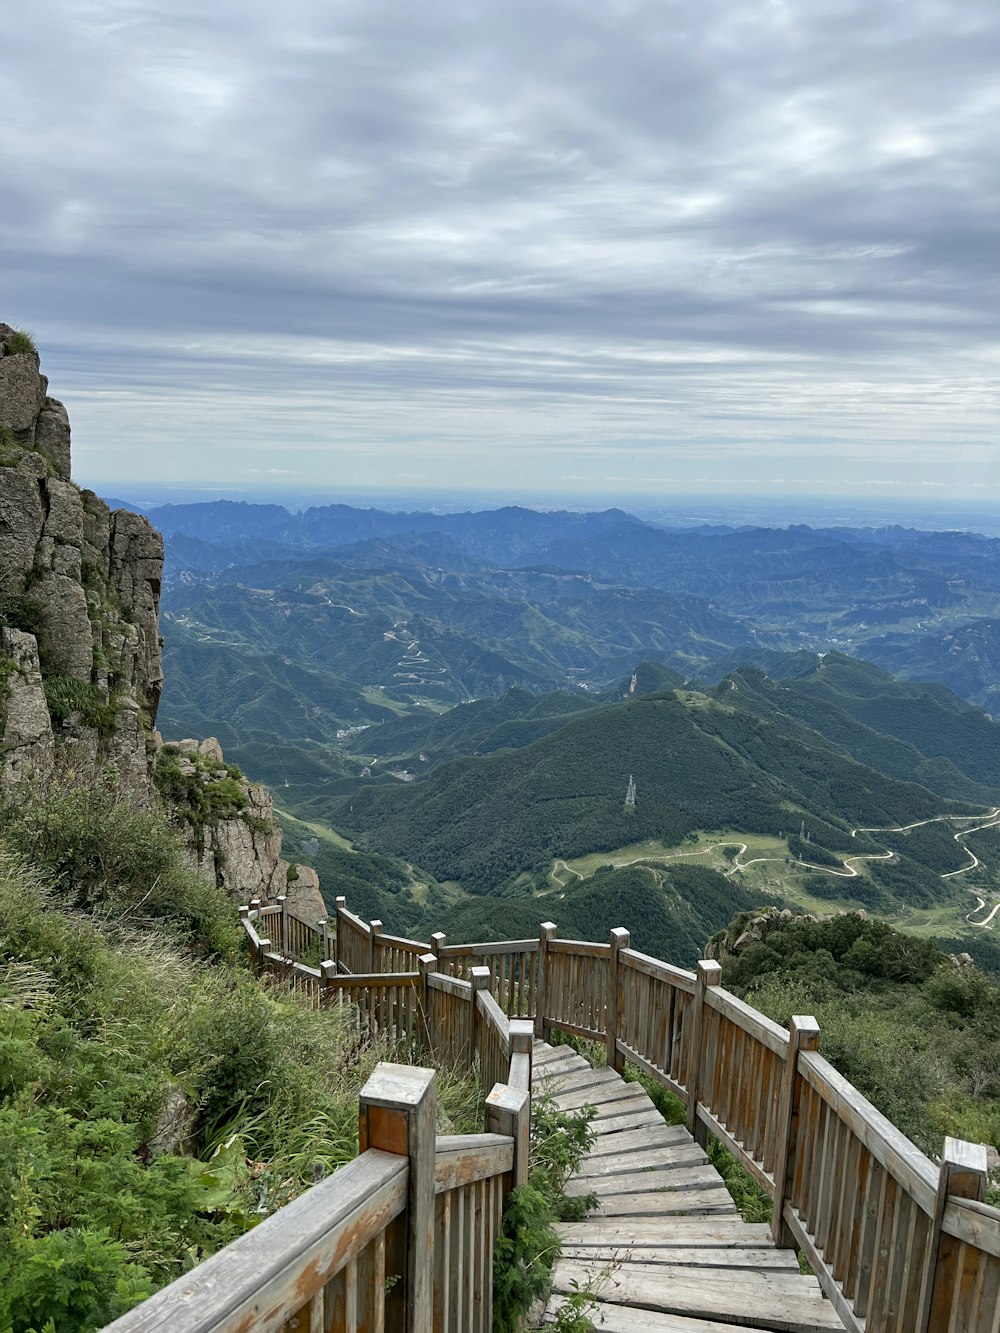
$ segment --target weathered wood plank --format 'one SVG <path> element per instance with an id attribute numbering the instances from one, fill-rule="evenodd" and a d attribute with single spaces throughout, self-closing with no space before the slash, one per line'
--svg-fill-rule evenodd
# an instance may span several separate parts
<path id="1" fill-rule="evenodd" d="M 440 958 L 470 958 L 509 954 L 537 952 L 539 945 L 538 938 L 527 940 L 482 942 L 469 944 L 443 945 L 438 952 Z"/>
<path id="2" fill-rule="evenodd" d="M 554 938 L 549 943 L 549 951 L 553 954 L 567 956 L 573 958 L 585 958 L 589 959 L 606 958 L 610 952 L 609 944 Z"/>
<path id="3" fill-rule="evenodd" d="M 820 1055 L 813 1052 L 804 1052 L 798 1058 L 801 1076 L 851 1129 L 876 1159 L 909 1194 L 929 1216 L 934 1212 L 937 1188 L 937 1170 L 927 1157 Z"/>
<path id="4" fill-rule="evenodd" d="M 620 959 L 627 968 L 668 984 L 689 994 L 693 994 L 695 989 L 695 973 L 669 964 L 628 947 L 620 951 Z"/>
<path id="5" fill-rule="evenodd" d="M 329 978 L 326 983 L 330 987 L 346 991 L 376 989 L 395 987 L 417 987 L 420 983 L 420 972 L 407 973 L 378 973 L 341 975 Z"/>
<path id="6" fill-rule="evenodd" d="M 640 1232 L 644 1244 L 661 1247 L 680 1246 L 714 1247 L 751 1246 L 758 1248 L 773 1248 L 773 1241 L 766 1223 L 747 1224 L 733 1211 L 732 1215 L 716 1217 L 692 1216 L 685 1217 L 647 1218 L 638 1226 L 631 1221 L 593 1217 L 580 1222 L 558 1223 L 554 1229 L 566 1243 L 582 1243 L 596 1241 L 625 1245 Z"/>
<path id="7" fill-rule="evenodd" d="M 640 1103 L 631 1111 L 620 1112 L 606 1116 L 599 1116 L 591 1122 L 591 1129 L 599 1136 L 617 1133 L 624 1130 L 635 1130 L 645 1127 L 659 1128 L 664 1123 L 659 1113 L 651 1106 L 647 1108 Z"/>
<path id="8" fill-rule="evenodd" d="M 471 1002 L 472 988 L 470 983 L 457 978 L 447 976 L 438 972 L 429 972 L 426 979 L 430 989 L 441 991 L 455 997 L 459 997 Z"/>
<path id="9" fill-rule="evenodd" d="M 472 1140 L 489 1140 L 464 1146 L 442 1147 L 442 1137 L 438 1136 L 435 1163 L 435 1193 L 440 1193 L 481 1180 L 504 1174 L 513 1168 L 514 1144 L 511 1138 L 501 1135 L 476 1135 L 467 1137 Z M 448 1142 L 463 1136 L 449 1136 Z"/>
<path id="10" fill-rule="evenodd" d="M 565 1197 L 578 1197 L 592 1193 L 599 1197 L 622 1194 L 659 1193 L 666 1191 L 680 1191 L 725 1188 L 721 1178 L 712 1166 L 707 1164 L 662 1169 L 641 1170 L 617 1175 L 590 1177 L 573 1176 L 564 1186 Z"/>
<path id="11" fill-rule="evenodd" d="M 598 1326 L 601 1333 L 759 1333 L 759 1328 L 751 1329 L 744 1323 L 721 1322 L 611 1304 L 601 1304 L 597 1315 L 592 1311 L 593 1317 L 600 1320 Z M 552 1297 L 545 1311 L 544 1320 L 546 1324 L 554 1323 L 567 1298 L 557 1294 Z"/>
<path id="12" fill-rule="evenodd" d="M 775 1023 L 748 1004 L 720 986 L 711 988 L 704 1002 L 711 1008 L 725 1015 L 743 1032 L 747 1033 L 779 1056 L 785 1056 L 789 1040 L 789 1031 Z"/>
<path id="13" fill-rule="evenodd" d="M 584 1157 L 576 1174 L 583 1178 L 614 1176 L 656 1168 L 691 1167 L 707 1163 L 707 1156 L 699 1145 L 692 1144 L 670 1147 L 634 1148 L 625 1152 Z"/>
<path id="14" fill-rule="evenodd" d="M 621 1088 L 623 1083 L 619 1075 L 612 1069 L 590 1067 L 584 1063 L 584 1067 L 570 1067 L 564 1073 L 561 1069 L 556 1072 L 543 1074 L 545 1091 L 554 1095 L 562 1095 L 590 1087 L 613 1086 Z"/>
<path id="15" fill-rule="evenodd" d="M 1000 1258 L 1000 1217 L 995 1207 L 977 1201 L 961 1199 L 949 1199 L 943 1213 L 941 1229 L 947 1234 L 993 1257 Z"/>
<path id="16" fill-rule="evenodd" d="M 667 1147 L 697 1147 L 683 1126 L 671 1126 L 664 1123 L 655 1111 L 660 1124 L 646 1125 L 640 1128 L 622 1130 L 615 1134 L 599 1134 L 584 1160 L 611 1154 L 617 1155 L 628 1151 Z"/>
<path id="17" fill-rule="evenodd" d="M 595 1269 L 614 1261 L 631 1263 L 660 1264 L 689 1267 L 699 1270 L 718 1270 L 749 1269 L 755 1271 L 784 1271 L 799 1274 L 798 1259 L 793 1251 L 774 1248 L 737 1246 L 703 1246 L 697 1247 L 648 1245 L 638 1240 L 626 1243 L 562 1242 L 561 1253 L 562 1258 L 588 1263 Z M 716 1273 L 710 1271 L 709 1276 L 715 1281 Z"/>
<path id="18" fill-rule="evenodd" d="M 586 1040 L 599 1040 L 604 1036 L 603 1032 L 595 1028 L 580 1025 L 570 1021 L 552 1017 L 549 1021 L 551 1027 Z"/>
<path id="19" fill-rule="evenodd" d="M 247 1333 L 252 1329 L 276 1329 L 358 1254 L 406 1205 L 409 1170 L 406 1158 L 372 1150 L 345 1166 L 177 1281 L 107 1327 L 117 1333 Z M 306 1274 L 309 1290 L 302 1285 Z"/>
<path id="20" fill-rule="evenodd" d="M 650 1264 L 628 1258 L 616 1266 L 611 1276 L 621 1278 L 626 1304 L 645 1304 L 652 1298 L 651 1308 L 671 1310 L 674 1292 L 662 1289 L 699 1283 L 702 1287 L 705 1313 L 714 1314 L 740 1313 L 746 1319 L 750 1309 L 733 1311 L 728 1302 L 729 1291 L 733 1286 L 750 1295 L 754 1304 L 777 1297 L 800 1297 L 810 1306 L 823 1308 L 826 1304 L 814 1278 L 802 1275 L 797 1267 L 715 1267 L 702 1270 L 679 1264 L 668 1258 L 662 1258 Z M 583 1266 L 583 1261 L 562 1257 L 556 1266 L 577 1269 Z M 554 1277 L 554 1290 L 565 1290 L 566 1276 Z M 610 1302 L 613 1296 L 610 1283 L 609 1289 L 601 1293 L 600 1299 Z M 725 1255 L 727 1251 L 719 1250 L 718 1255 Z M 772 1257 L 782 1253 L 773 1250 Z"/>
<path id="21" fill-rule="evenodd" d="M 617 1194 L 601 1198 L 592 1216 L 599 1217 L 639 1217 L 735 1214 L 736 1210 L 729 1192 L 721 1184 L 716 1188 L 655 1193 Z"/>
<path id="22" fill-rule="evenodd" d="M 610 1273 L 601 1285 L 599 1297 L 601 1304 L 637 1305 L 647 1310 L 739 1322 L 749 1327 L 792 1333 L 843 1333 L 842 1325 L 828 1302 L 824 1301 L 813 1279 L 777 1273 L 727 1275 L 713 1284 L 681 1267 L 671 1272 L 660 1266 L 628 1265 Z M 585 1285 L 590 1275 L 587 1265 L 564 1260 L 558 1263 L 553 1273 L 553 1290 L 568 1295 L 576 1285 Z"/>
<path id="23" fill-rule="evenodd" d="M 578 1109 L 586 1105 L 602 1106 L 606 1104 L 627 1104 L 642 1103 L 651 1108 L 652 1104 L 642 1088 L 636 1084 L 624 1084 L 616 1078 L 613 1082 L 589 1083 L 573 1091 L 563 1092 L 557 1090 L 552 1093 L 553 1098 L 559 1107 L 564 1110 Z"/>

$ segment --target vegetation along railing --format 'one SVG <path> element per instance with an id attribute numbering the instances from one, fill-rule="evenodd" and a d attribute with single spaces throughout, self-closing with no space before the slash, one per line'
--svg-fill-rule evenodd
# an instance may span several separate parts
<path id="1" fill-rule="evenodd" d="M 788 1031 L 721 988 L 719 964 L 703 960 L 692 973 L 631 949 L 628 930 L 614 929 L 607 943 L 560 940 L 554 923 L 543 924 L 537 940 L 450 946 L 440 933 L 428 944 L 383 935 L 380 922 L 364 923 L 338 898 L 334 926 L 302 927 L 284 905 L 240 909 L 255 967 L 278 973 L 316 1005 L 354 1003 L 361 1028 L 406 1040 L 436 1064 L 480 1067 L 490 1134 L 436 1140 L 434 1222 L 428 1201 L 431 1071 L 381 1065 L 361 1097 L 361 1156 L 237 1242 L 112 1326 L 115 1332 L 278 1329 L 298 1311 L 298 1328 L 332 1330 L 367 1328 L 486 1330 L 490 1327 L 490 1255 L 505 1194 L 527 1171 L 531 1035 L 561 1031 L 605 1043 L 609 1066 L 636 1066 L 685 1102 L 688 1128 L 701 1143 L 714 1134 L 772 1199 L 775 1241 L 803 1252 L 846 1328 L 854 1333 L 1000 1333 L 1000 1211 L 983 1203 L 987 1171 L 986 1148 L 946 1138 L 940 1165 L 927 1158 L 822 1057 L 816 1020 L 797 1016 Z M 322 959 L 316 968 L 299 960 L 319 945 Z"/>

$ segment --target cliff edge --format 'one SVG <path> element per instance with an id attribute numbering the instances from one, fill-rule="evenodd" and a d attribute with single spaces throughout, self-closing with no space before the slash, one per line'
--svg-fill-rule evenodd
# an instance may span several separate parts
<path id="1" fill-rule="evenodd" d="M 193 860 L 234 898 L 273 897 L 291 885 L 300 915 L 322 916 L 322 900 L 308 873 L 298 877 L 281 857 L 281 838 L 269 795 L 226 764 L 216 741 L 164 746 L 154 727 L 164 682 L 158 618 L 163 566 L 163 538 L 144 517 L 125 510 L 111 511 L 99 497 L 71 481 L 71 431 L 65 405 L 50 396 L 37 351 L 28 335 L 0 322 L 0 796 L 11 794 L 20 783 L 108 782 L 137 804 L 161 803 L 184 834 Z M 194 797 L 195 788 L 219 798 Z"/>

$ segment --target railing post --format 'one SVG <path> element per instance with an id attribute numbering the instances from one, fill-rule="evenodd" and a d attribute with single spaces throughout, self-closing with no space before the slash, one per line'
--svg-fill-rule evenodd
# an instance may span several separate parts
<path id="1" fill-rule="evenodd" d="M 921 1296 L 915 1333 L 951 1333 L 957 1326 L 951 1321 L 957 1286 L 962 1277 L 959 1262 L 962 1242 L 942 1231 L 942 1220 L 950 1196 L 982 1202 L 984 1197 L 988 1167 L 986 1146 L 945 1137 L 930 1241 L 927 1252 L 928 1260 L 921 1284 Z"/>
<path id="2" fill-rule="evenodd" d="M 556 923 L 546 922 L 541 924 L 539 934 L 538 970 L 537 977 L 535 1030 L 542 1040 L 547 1041 L 551 1033 L 551 1029 L 548 1023 L 548 944 L 556 936 L 557 928 Z"/>
<path id="3" fill-rule="evenodd" d="M 512 1172 L 512 1188 L 516 1188 L 527 1181 L 530 1137 L 530 1091 L 497 1084 L 486 1099 L 486 1113 L 487 1131 L 512 1137 L 514 1141 L 514 1158 Z"/>
<path id="4" fill-rule="evenodd" d="M 510 1046 L 511 1054 L 508 1078 L 508 1085 L 517 1089 L 530 1091 L 531 1087 L 534 1026 L 532 1020 L 512 1019 L 509 1022 Z"/>
<path id="5" fill-rule="evenodd" d="M 424 1046 L 430 1056 L 435 1057 L 435 1046 L 434 1037 L 431 1030 L 431 1013 L 429 975 L 437 971 L 438 961 L 434 954 L 428 953 L 418 957 L 418 965 L 420 973 L 420 1000 L 423 1019 Z"/>
<path id="6" fill-rule="evenodd" d="M 446 943 L 447 937 L 444 932 L 436 932 L 431 935 L 430 942 L 431 950 L 438 960 L 437 970 L 443 974 L 450 975 L 449 969 L 444 966 L 444 961 L 442 958 L 442 952 Z"/>
<path id="7" fill-rule="evenodd" d="M 707 987 L 720 985 L 722 967 L 715 961 L 701 960 L 697 963 L 696 976 L 696 986 L 691 1016 L 690 1041 L 688 1052 L 687 1082 L 688 1100 L 686 1125 L 689 1131 L 703 1147 L 707 1141 L 707 1130 L 697 1116 L 698 1097 L 703 1073 L 703 1042 L 705 995 Z"/>
<path id="8" fill-rule="evenodd" d="M 334 992 L 333 979 L 337 974 L 336 964 L 330 960 L 325 960 L 320 963 L 321 982 L 320 1009 L 330 1007 L 329 995 Z"/>
<path id="9" fill-rule="evenodd" d="M 431 1333 L 433 1310 L 433 1262 L 434 1228 L 436 1076 L 433 1070 L 380 1062 L 360 1093 L 359 1106 L 359 1153 L 374 1149 L 409 1157 L 408 1205 L 406 1217 L 406 1275 L 400 1308 L 394 1287 L 386 1303 L 395 1306 L 393 1319 L 384 1326 L 400 1329 L 400 1333 Z"/>
<path id="10" fill-rule="evenodd" d="M 284 955 L 288 955 L 289 951 L 288 944 L 288 927 L 287 904 L 287 895 L 282 894 L 277 896 L 276 903 L 280 909 L 279 921 L 280 941 L 279 948 Z"/>
<path id="11" fill-rule="evenodd" d="M 471 1000 L 472 1004 L 470 1033 L 471 1037 L 471 1058 L 473 1062 L 478 1055 L 481 1062 L 480 1038 L 482 1023 L 478 1008 L 478 992 L 488 990 L 490 985 L 490 969 L 485 966 L 475 966 L 470 969 L 470 980 L 472 988 Z M 485 1092 L 490 1091 L 484 1087 Z"/>
<path id="12" fill-rule="evenodd" d="M 317 924 L 321 937 L 321 944 L 320 957 L 321 961 L 329 960 L 329 936 L 328 923 L 325 919 L 318 922 Z"/>
<path id="13" fill-rule="evenodd" d="M 371 920 L 370 925 L 370 931 L 368 941 L 368 973 L 374 973 L 381 970 L 381 955 L 377 948 L 377 937 L 381 934 L 383 925 L 382 920 Z M 375 966 L 377 960 L 379 965 Z"/>
<path id="14" fill-rule="evenodd" d="M 798 1135 L 801 1090 L 798 1069 L 799 1051 L 818 1051 L 820 1046 L 820 1030 L 816 1019 L 811 1016 L 793 1016 L 791 1020 L 779 1111 L 779 1124 L 774 1171 L 775 1189 L 771 1222 L 772 1234 L 777 1245 L 782 1248 L 794 1248 L 794 1240 L 783 1217 L 784 1204 L 794 1172 L 797 1152 L 799 1148 Z"/>
<path id="15" fill-rule="evenodd" d="M 606 1065 L 621 1074 L 624 1064 L 624 1058 L 618 1053 L 617 1044 L 620 1018 L 622 1013 L 620 950 L 630 946 L 630 932 L 624 928 L 613 928 L 610 933 L 610 951 L 608 967 L 607 1005 L 606 1018 Z"/>
<path id="16" fill-rule="evenodd" d="M 337 972 L 341 973 L 343 969 L 342 932 L 341 914 L 346 911 L 346 897 L 338 896 L 335 901 L 335 925 L 334 960 Z"/>

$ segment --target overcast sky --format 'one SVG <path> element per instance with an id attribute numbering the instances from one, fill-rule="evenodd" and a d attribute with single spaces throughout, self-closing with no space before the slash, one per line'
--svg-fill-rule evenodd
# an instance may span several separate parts
<path id="1" fill-rule="evenodd" d="M 447 0 L 34 0 L 6 16 L 0 41 L 0 318 L 34 331 L 55 393 L 70 406 L 80 479 L 302 485 L 522 487 L 571 492 L 814 490 L 1000 498 L 997 311 L 1000 256 L 1000 8 L 991 0 Z"/>

